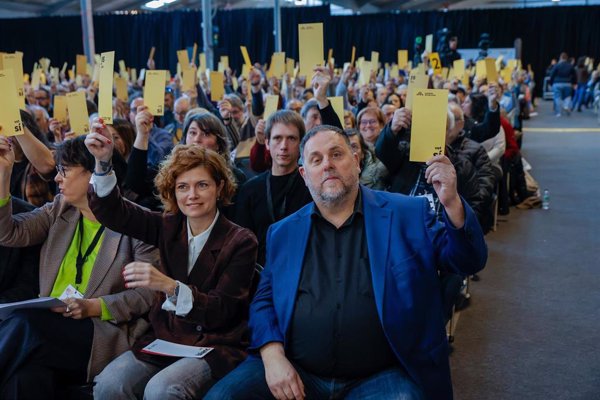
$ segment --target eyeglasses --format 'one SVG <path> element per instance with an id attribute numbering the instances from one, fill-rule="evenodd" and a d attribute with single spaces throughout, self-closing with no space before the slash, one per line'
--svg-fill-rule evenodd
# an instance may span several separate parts
<path id="1" fill-rule="evenodd" d="M 56 168 L 57 171 L 63 178 L 66 177 L 66 174 L 68 170 L 66 167 L 60 164 L 57 164 L 55 168 Z"/>
<path id="2" fill-rule="evenodd" d="M 377 120 L 367 120 L 361 119 L 360 124 L 361 125 L 375 125 L 379 124 L 379 121 Z"/>

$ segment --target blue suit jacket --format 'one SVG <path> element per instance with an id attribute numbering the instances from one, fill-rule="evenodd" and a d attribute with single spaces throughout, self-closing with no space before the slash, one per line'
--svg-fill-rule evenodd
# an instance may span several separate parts
<path id="1" fill-rule="evenodd" d="M 452 399 L 452 393 L 447 344 L 443 319 L 438 269 L 446 269 L 462 274 L 472 274 L 484 268 L 487 257 L 487 248 L 478 221 L 469 206 L 463 201 L 466 218 L 464 228 L 454 229 L 448 220 L 445 225 L 436 221 L 426 199 L 370 190 L 361 186 L 366 235 L 375 300 L 380 320 L 389 343 L 399 362 L 430 399 Z M 271 226 L 267 235 L 267 261 L 255 296 L 250 309 L 251 350 L 256 350 L 270 342 L 282 342 L 285 348 L 311 225 L 310 215 L 315 205 L 311 203 L 285 219 Z"/>

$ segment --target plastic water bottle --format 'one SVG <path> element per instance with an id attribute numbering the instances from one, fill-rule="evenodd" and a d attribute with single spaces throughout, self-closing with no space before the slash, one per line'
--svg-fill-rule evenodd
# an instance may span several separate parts
<path id="1" fill-rule="evenodd" d="M 550 194 L 548 189 L 545 189 L 543 193 L 542 206 L 542 207 L 544 210 L 548 210 L 550 207 Z"/>

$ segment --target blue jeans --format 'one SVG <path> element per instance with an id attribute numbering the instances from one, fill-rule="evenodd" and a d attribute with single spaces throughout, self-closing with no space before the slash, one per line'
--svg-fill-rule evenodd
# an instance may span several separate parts
<path id="1" fill-rule="evenodd" d="M 365 379 L 344 379 L 322 378 L 309 373 L 298 366 L 294 365 L 304 385 L 306 399 L 389 400 L 393 399 L 402 400 L 424 400 L 424 394 L 400 368 L 391 368 L 375 374 Z M 261 358 L 250 357 L 211 388 L 204 400 L 231 400 L 274 399 L 266 382 L 264 366 Z"/>
<path id="2" fill-rule="evenodd" d="M 553 91 L 554 103 L 554 110 L 556 114 L 560 114 L 562 108 L 570 110 L 570 105 L 572 93 L 572 85 L 569 83 L 554 83 L 552 86 Z"/>
<path id="3" fill-rule="evenodd" d="M 573 101 L 573 104 L 572 109 L 576 109 L 576 108 L 580 110 L 582 105 L 584 104 L 585 96 L 587 86 L 584 82 L 584 84 L 578 84 L 577 87 Z"/>

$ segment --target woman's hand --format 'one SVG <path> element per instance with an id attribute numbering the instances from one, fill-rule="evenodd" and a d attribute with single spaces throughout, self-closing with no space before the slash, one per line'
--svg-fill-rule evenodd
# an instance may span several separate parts
<path id="1" fill-rule="evenodd" d="M 177 284 L 175 280 L 167 276 L 161 272 L 151 264 L 142 262 L 132 262 L 125 266 L 123 270 L 123 276 L 126 282 L 125 287 L 130 288 L 145 287 L 157 291 L 161 291 L 166 293 L 169 295 L 173 295 Z"/>
<path id="2" fill-rule="evenodd" d="M 66 307 L 57 307 L 51 308 L 51 311 L 61 313 L 66 318 L 78 319 L 78 320 L 87 318 L 100 317 L 102 313 L 100 299 L 96 298 L 92 299 L 82 299 L 68 298 L 63 300 L 67 304 Z"/>
<path id="3" fill-rule="evenodd" d="M 92 124 L 90 133 L 86 136 L 85 143 L 88 150 L 96 159 L 96 172 L 101 173 L 105 173 L 109 170 L 114 148 L 114 144 L 112 140 L 112 136 L 101 118 L 95 118 Z"/>
<path id="4" fill-rule="evenodd" d="M 0 173 L 11 173 L 14 164 L 15 158 L 11 139 L 4 136 L 0 136 Z M 1 126 L 0 129 L 1 132 Z"/>

